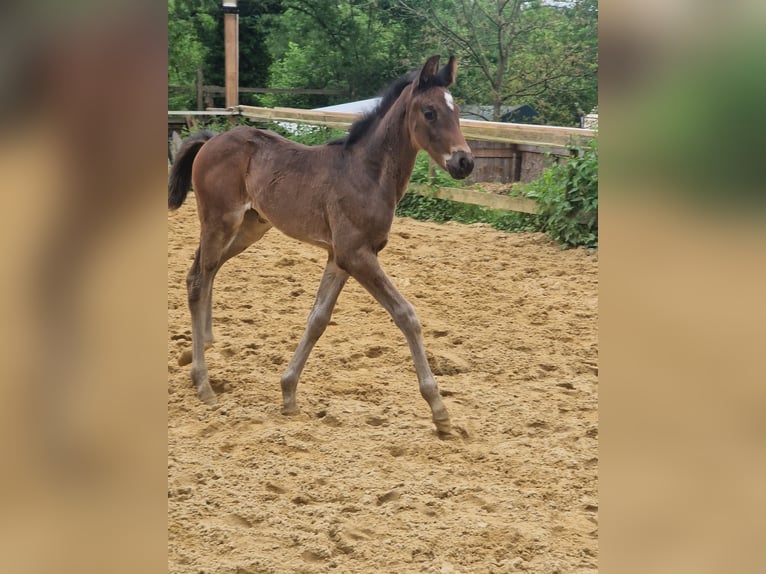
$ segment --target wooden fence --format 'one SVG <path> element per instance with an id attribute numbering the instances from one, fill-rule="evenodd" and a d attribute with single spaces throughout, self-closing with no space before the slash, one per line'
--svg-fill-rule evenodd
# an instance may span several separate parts
<path id="1" fill-rule="evenodd" d="M 585 145 L 595 137 L 595 131 L 589 129 L 482 121 L 461 119 L 461 129 L 474 153 L 475 161 L 474 172 L 469 180 L 476 183 L 493 182 L 507 183 L 532 181 L 542 172 L 545 166 L 570 156 L 572 149 Z M 210 110 L 204 114 L 239 115 L 258 121 L 277 122 L 316 125 L 346 130 L 359 114 L 288 108 L 267 108 L 242 105 L 230 110 Z M 536 214 L 536 203 L 531 200 L 467 189 L 451 188 L 428 189 L 411 183 L 411 190 L 416 193 L 496 209 Z M 174 114 L 181 115 L 187 112 L 168 112 Z"/>
<path id="2" fill-rule="evenodd" d="M 544 168 L 560 161 L 565 161 L 572 153 L 569 148 L 536 146 L 523 144 L 467 140 L 474 156 L 475 167 L 468 181 L 476 183 L 487 182 L 512 183 L 521 182 L 530 182 L 539 177 Z"/>
<path id="3" fill-rule="evenodd" d="M 194 85 L 168 85 L 168 90 L 174 92 L 184 92 L 196 94 L 197 106 L 198 110 L 202 111 L 206 106 L 211 107 L 214 105 L 213 96 L 224 96 L 227 89 L 223 86 L 210 85 L 204 84 L 201 70 L 198 68 L 196 80 Z M 299 89 L 277 88 L 245 87 L 238 87 L 237 92 L 241 94 L 281 94 L 304 95 L 349 95 L 349 91 L 341 89 Z"/>
<path id="4" fill-rule="evenodd" d="M 566 149 L 583 145 L 595 136 L 595 132 L 588 129 L 481 121 L 460 119 L 461 130 L 467 139 Z M 266 108 L 242 105 L 237 107 L 241 115 L 255 120 L 268 121 L 280 121 L 325 126 L 346 130 L 354 120 L 358 118 L 358 114 L 317 110 L 307 110 L 288 108 Z"/>
<path id="5" fill-rule="evenodd" d="M 473 189 L 444 187 L 434 188 L 422 184 L 410 183 L 409 191 L 419 195 L 481 206 L 496 210 L 511 211 L 533 214 L 537 213 L 537 205 L 535 201 L 524 198 L 507 196 Z"/>

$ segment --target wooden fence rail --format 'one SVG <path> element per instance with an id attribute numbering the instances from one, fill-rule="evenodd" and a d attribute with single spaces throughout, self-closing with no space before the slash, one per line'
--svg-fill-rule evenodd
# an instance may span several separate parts
<path id="1" fill-rule="evenodd" d="M 538 213 L 538 207 L 535 201 L 529 199 L 502 195 L 465 188 L 456 188 L 442 187 L 434 188 L 422 184 L 410 183 L 408 187 L 409 191 L 418 195 L 470 204 L 497 210 L 519 212 L 533 214 Z"/>
<path id="2" fill-rule="evenodd" d="M 461 129 L 466 139 L 470 139 L 546 147 L 561 148 L 577 147 L 585 144 L 595 136 L 594 130 L 566 127 L 503 123 L 460 119 Z M 266 121 L 279 121 L 317 125 L 342 129 L 347 129 L 359 114 L 276 107 L 268 108 L 241 105 L 237 107 L 242 115 L 252 119 Z"/>

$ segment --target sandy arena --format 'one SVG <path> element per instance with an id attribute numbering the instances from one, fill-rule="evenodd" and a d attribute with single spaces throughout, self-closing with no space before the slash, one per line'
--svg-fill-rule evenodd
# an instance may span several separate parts
<path id="1" fill-rule="evenodd" d="M 430 360 L 459 438 L 441 441 L 434 432 L 427 403 L 421 398 L 406 342 L 383 309 L 352 278 L 341 295 L 332 322 L 312 353 L 298 387 L 299 416 L 282 417 L 279 379 L 301 336 L 324 265 L 325 253 L 274 231 L 222 268 L 215 283 L 213 315 L 216 344 L 206 353 L 212 386 L 219 394 L 219 408 L 214 411 L 196 399 L 187 366 L 179 367 L 176 359 L 192 340 L 184 280 L 198 242 L 198 224 L 193 196 L 168 219 L 168 569 L 171 574 L 350 573 L 591 573 L 597 571 L 598 364 L 597 343 L 597 255 L 580 250 L 562 251 L 543 234 L 505 234 L 485 226 L 441 225 L 397 218 L 380 261 L 390 277 L 417 310 Z"/>

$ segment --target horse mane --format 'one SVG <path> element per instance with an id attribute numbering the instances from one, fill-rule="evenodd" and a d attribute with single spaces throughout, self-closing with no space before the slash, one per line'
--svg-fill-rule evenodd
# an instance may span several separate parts
<path id="1" fill-rule="evenodd" d="M 346 136 L 328 142 L 328 145 L 342 145 L 347 148 L 362 139 L 367 133 L 371 132 L 379 120 L 383 118 L 388 111 L 401 94 L 403 90 L 417 78 L 418 71 L 416 70 L 396 80 L 383 90 L 380 101 L 375 108 L 365 114 L 359 119 L 352 123 L 349 132 Z"/>

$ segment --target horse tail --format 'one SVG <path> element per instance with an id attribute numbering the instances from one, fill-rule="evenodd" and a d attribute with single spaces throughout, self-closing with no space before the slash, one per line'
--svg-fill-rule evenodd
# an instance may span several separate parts
<path id="1" fill-rule="evenodd" d="M 178 209 L 183 203 L 191 186 L 193 162 L 199 151 L 205 143 L 216 135 L 215 133 L 207 130 L 202 130 L 184 140 L 173 162 L 169 176 L 168 183 L 168 209 L 173 210 Z"/>

